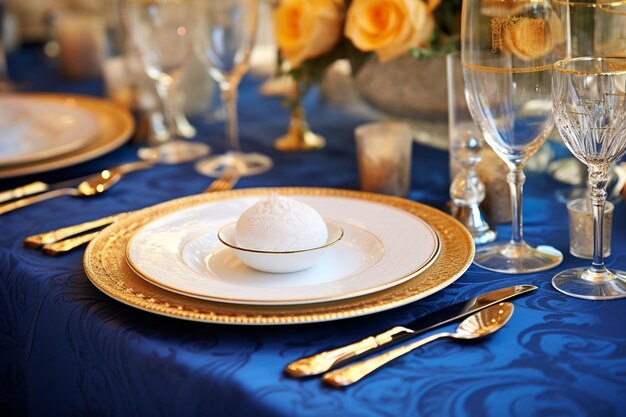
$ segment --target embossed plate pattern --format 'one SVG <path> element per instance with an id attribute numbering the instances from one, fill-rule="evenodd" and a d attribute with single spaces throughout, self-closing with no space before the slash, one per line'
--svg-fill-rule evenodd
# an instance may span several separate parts
<path id="1" fill-rule="evenodd" d="M 474 255 L 474 247 L 471 237 L 464 227 L 453 218 L 433 208 L 404 199 L 355 191 L 318 188 L 278 188 L 271 190 L 285 195 L 328 196 L 362 199 L 381 203 L 402 209 L 425 220 L 439 234 L 441 245 L 439 257 L 429 268 L 416 277 L 396 286 L 371 294 L 344 300 L 304 305 L 280 306 L 240 305 L 197 299 L 173 293 L 150 284 L 135 274 L 126 263 L 125 256 L 126 245 L 135 232 L 149 222 L 162 216 L 197 204 L 237 197 L 263 195 L 268 193 L 269 189 L 247 189 L 187 197 L 146 209 L 105 229 L 87 248 L 84 257 L 84 268 L 90 280 L 102 291 L 117 300 L 140 309 L 167 316 L 189 320 L 214 323 L 257 325 L 262 324 L 292 324 L 335 320 L 379 312 L 413 302 L 436 292 L 458 279 L 471 263 Z"/>
<path id="2" fill-rule="evenodd" d="M 189 296 L 216 301 L 243 304 L 281 305 L 326 302 L 368 294 L 396 285 L 419 274 L 437 257 L 440 242 L 433 229 L 421 219 L 395 207 L 361 199 L 326 196 L 292 196 L 298 200 L 314 208 L 324 217 L 342 225 L 345 234 L 342 240 L 327 251 L 326 256 L 316 265 L 306 270 L 288 274 L 261 273 L 243 265 L 230 250 L 217 240 L 217 231 L 226 224 L 234 222 L 245 210 L 260 200 L 267 199 L 267 194 L 251 197 L 239 197 L 199 204 L 158 218 L 134 234 L 127 247 L 126 258 L 132 269 L 149 282 L 174 292 Z M 205 264 L 203 269 L 197 265 L 194 269 L 188 259 L 191 245 L 200 253 L 195 264 Z"/>

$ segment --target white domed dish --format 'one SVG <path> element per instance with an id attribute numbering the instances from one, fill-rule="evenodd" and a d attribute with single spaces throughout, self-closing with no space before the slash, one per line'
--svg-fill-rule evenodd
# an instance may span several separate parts
<path id="1" fill-rule="evenodd" d="M 236 235 L 236 223 L 230 223 L 222 227 L 217 234 L 219 241 L 231 249 L 243 263 L 252 268 L 260 271 L 272 273 L 289 273 L 301 271 L 310 268 L 320 261 L 325 254 L 337 243 L 342 239 L 344 233 L 342 228 L 335 222 L 325 219 L 325 223 L 328 230 L 328 237 L 326 242 L 322 246 L 299 250 L 289 251 L 278 251 L 278 252 L 249 249 L 237 245 L 235 237 Z"/>

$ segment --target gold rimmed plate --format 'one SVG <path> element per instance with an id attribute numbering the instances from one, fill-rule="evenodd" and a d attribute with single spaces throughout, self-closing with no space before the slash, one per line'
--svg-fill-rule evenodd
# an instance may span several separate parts
<path id="1" fill-rule="evenodd" d="M 31 163 L 65 154 L 85 146 L 95 138 L 98 131 L 98 120 L 91 112 L 59 102 L 55 102 L 25 95 L 5 95 L 0 98 L 0 168 L 18 164 Z"/>
<path id="2" fill-rule="evenodd" d="M 165 215 L 146 224 L 131 238 L 127 247 L 127 260 L 134 271 L 149 282 L 174 292 L 193 297 L 231 303 L 269 305 L 283 305 L 325 302 L 365 295 L 399 284 L 416 276 L 435 260 L 440 248 L 438 235 L 424 220 L 396 207 L 362 199 L 328 195 L 300 195 L 284 194 L 312 207 L 325 218 L 332 218 L 344 231 L 344 237 L 330 248 L 320 261 L 310 268 L 289 273 L 269 273 L 252 269 L 239 260 L 236 253 L 221 242 L 217 233 L 226 225 L 234 222 L 247 208 L 268 197 L 267 193 L 260 192 L 256 195 L 234 196 L 217 201 L 206 202 Z"/>
<path id="3" fill-rule="evenodd" d="M 109 153 L 124 144 L 132 135 L 134 128 L 134 121 L 129 111 L 110 100 L 87 96 L 59 94 L 34 94 L 28 93 L 12 96 L 17 99 L 37 102 L 43 105 L 56 105 L 90 114 L 95 120 L 97 125 L 95 133 L 81 147 L 47 158 L 23 163 L 7 164 L 0 167 L 0 178 L 7 178 L 44 172 L 66 167 L 87 161 Z"/>
<path id="4" fill-rule="evenodd" d="M 188 197 L 153 207 L 119 222 L 104 230 L 87 248 L 84 259 L 85 270 L 92 283 L 115 299 L 138 308 L 155 313 L 173 317 L 206 322 L 236 324 L 285 324 L 324 321 L 358 316 L 394 308 L 428 296 L 455 281 L 470 266 L 474 252 L 474 246 L 470 235 L 461 224 L 446 214 L 424 205 L 404 199 L 354 191 L 316 188 L 283 188 L 270 190 L 281 194 L 313 199 L 327 197 L 373 203 L 388 206 L 423 220 L 439 235 L 439 255 L 429 267 L 399 284 L 368 294 L 332 301 L 287 305 L 256 305 L 199 299 L 176 293 L 152 284 L 135 273 L 126 262 L 125 253 L 128 243 L 135 233 L 147 224 L 157 224 L 158 219 L 166 219 L 169 214 L 200 207 L 208 203 L 245 198 L 254 199 L 268 194 L 269 189 L 248 189 Z"/>

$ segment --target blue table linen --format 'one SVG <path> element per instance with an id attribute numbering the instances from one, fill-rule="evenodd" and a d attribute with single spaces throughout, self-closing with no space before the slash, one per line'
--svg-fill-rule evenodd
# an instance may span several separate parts
<path id="1" fill-rule="evenodd" d="M 191 163 L 175 166 L 162 166 L 128 175 L 121 183 L 96 199 L 63 197 L 0 216 L 0 414 L 38 416 L 418 416 L 590 416 L 617 417 L 626 415 L 626 300 L 595 302 L 566 297 L 553 289 L 549 281 L 557 271 L 589 263 L 569 255 L 566 207 L 555 199 L 554 192 L 563 186 L 544 174 L 529 174 L 525 194 L 524 219 L 526 239 L 532 244 L 551 244 L 566 254 L 563 264 L 551 271 L 517 276 L 493 273 L 472 266 L 457 282 L 427 298 L 387 312 L 334 322 L 288 326 L 236 326 L 195 323 L 150 314 L 115 301 L 94 288 L 83 271 L 80 251 L 53 258 L 22 246 L 22 240 L 28 235 L 201 192 L 211 180 L 195 173 Z M 398 360 L 354 386 L 341 390 L 324 387 L 317 378 L 298 380 L 287 378 L 281 371 L 291 360 L 365 337 L 482 292 L 521 283 L 538 285 L 539 291 L 513 301 L 517 311 L 508 325 L 488 340 L 470 345 L 440 340 Z M 279 100 L 258 96 L 258 80 L 250 78 L 242 86 L 240 105 L 241 138 L 244 150 L 264 152 L 274 158 L 275 169 L 261 176 L 241 179 L 237 188 L 285 186 L 302 186 L 359 189 L 352 130 L 364 120 L 325 105 L 316 92 L 305 100 L 310 125 L 329 141 L 325 150 L 308 153 L 277 153 L 270 144 L 287 129 L 288 113 Z M 29 90 L 102 94 L 102 81 L 71 82 L 60 79 L 54 66 L 45 66 L 35 46 L 10 56 L 11 76 Z M 443 209 L 448 197 L 448 153 L 415 145 L 410 198 Z M 108 155 L 80 165 L 48 173 L 0 181 L 0 190 L 39 179 L 56 181 L 83 175 L 136 157 L 137 145 L 129 144 Z M 607 266 L 626 270 L 626 207 L 622 203 L 615 208 L 612 253 Z M 197 116 L 198 140 L 207 141 L 218 153 L 224 150 L 223 125 L 205 123 Z M 504 240 L 510 232 L 510 225 L 499 225 L 498 230 Z"/>

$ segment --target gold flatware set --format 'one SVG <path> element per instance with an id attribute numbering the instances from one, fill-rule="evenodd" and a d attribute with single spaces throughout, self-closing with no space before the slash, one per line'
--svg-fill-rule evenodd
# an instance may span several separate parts
<path id="1" fill-rule="evenodd" d="M 441 338 L 451 338 L 455 340 L 464 341 L 474 340 L 488 336 L 501 329 L 510 319 L 514 310 L 513 304 L 505 302 L 479 311 L 462 321 L 455 332 L 441 332 L 402 346 L 358 363 L 324 374 L 323 381 L 331 385 L 339 387 L 351 385 L 390 362 L 418 348 Z"/>
<path id="2" fill-rule="evenodd" d="M 360 341 L 297 360 L 285 366 L 285 374 L 295 378 L 310 377 L 323 374 L 322 380 L 331 386 L 340 387 L 351 385 L 390 362 L 426 344 L 442 338 L 451 338 L 457 340 L 475 340 L 492 334 L 501 329 L 510 319 L 514 310 L 513 305 L 505 300 L 535 291 L 538 287 L 531 285 L 517 285 L 492 291 L 457 303 L 421 317 L 405 325 L 399 325 L 376 335 L 370 336 Z M 446 332 L 434 334 L 414 342 L 409 343 L 357 363 L 333 370 L 339 366 L 378 351 L 462 318 L 464 318 L 454 333 Z"/>

